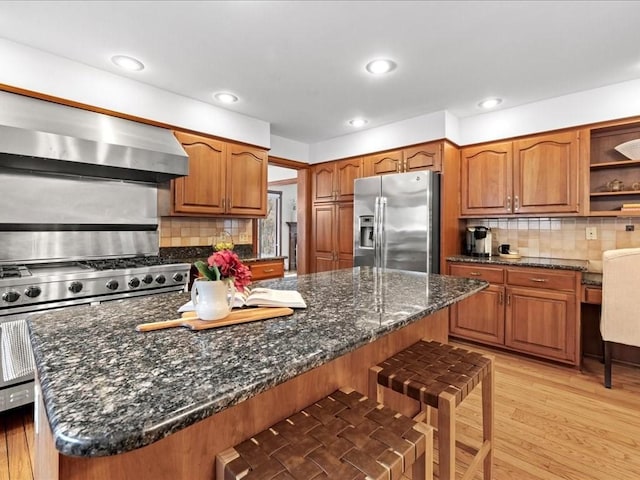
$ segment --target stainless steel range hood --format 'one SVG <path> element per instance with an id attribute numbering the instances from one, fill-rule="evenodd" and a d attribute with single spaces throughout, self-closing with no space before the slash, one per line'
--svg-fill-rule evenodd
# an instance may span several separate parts
<path id="1" fill-rule="evenodd" d="M 6 92 L 0 92 L 0 168 L 25 170 L 157 183 L 188 174 L 188 157 L 171 131 L 119 118 Z"/>

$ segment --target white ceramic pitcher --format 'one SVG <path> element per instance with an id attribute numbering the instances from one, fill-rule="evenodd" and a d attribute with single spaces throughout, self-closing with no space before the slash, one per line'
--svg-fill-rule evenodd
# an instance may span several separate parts
<path id="1" fill-rule="evenodd" d="M 235 293 L 235 287 L 232 281 L 228 280 L 214 281 L 196 279 L 193 284 L 191 292 L 192 301 L 196 312 L 199 319 L 209 321 L 221 319 L 229 315 L 233 306 Z"/>

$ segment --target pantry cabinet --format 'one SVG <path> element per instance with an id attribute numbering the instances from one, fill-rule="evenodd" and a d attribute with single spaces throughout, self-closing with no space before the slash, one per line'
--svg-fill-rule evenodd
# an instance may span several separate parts
<path id="1" fill-rule="evenodd" d="M 431 170 L 440 172 L 442 168 L 442 142 L 433 142 L 401 149 L 364 156 L 364 176 L 373 176 L 424 170 Z"/>
<path id="2" fill-rule="evenodd" d="M 217 140 L 197 135 L 180 132 L 175 132 L 176 137 L 180 142 L 189 157 L 189 175 L 172 180 L 172 214 L 177 215 L 256 217 L 266 216 L 267 182 L 267 166 L 268 158 L 266 150 L 255 147 Z"/>
<path id="3" fill-rule="evenodd" d="M 450 335 L 574 365 L 580 362 L 579 328 L 580 272 L 537 268 L 457 263 L 448 262 L 449 274 L 468 278 L 483 279 L 490 282 L 490 286 L 477 294 L 452 306 L 450 310 Z"/>
<path id="4" fill-rule="evenodd" d="M 354 180 L 363 176 L 362 173 L 362 157 L 354 158 L 319 164 L 315 165 L 312 170 L 312 199 L 314 203 L 324 202 L 353 201 L 354 191 Z"/>
<path id="5" fill-rule="evenodd" d="M 311 269 L 313 273 L 353 267 L 353 202 L 339 202 L 337 203 L 317 204 L 312 207 L 312 229 L 314 233 L 312 237 L 311 256 Z"/>
<path id="6" fill-rule="evenodd" d="M 581 172 L 579 158 L 580 130 L 559 133 L 534 136 L 507 142 L 499 142 L 461 149 L 461 216 L 545 215 L 552 214 L 576 214 L 580 212 Z"/>

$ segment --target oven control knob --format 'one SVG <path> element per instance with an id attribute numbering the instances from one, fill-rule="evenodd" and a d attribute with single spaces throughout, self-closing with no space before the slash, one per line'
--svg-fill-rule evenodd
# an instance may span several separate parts
<path id="1" fill-rule="evenodd" d="M 161 274 L 157 276 L 156 279 L 155 279 L 158 284 L 164 284 L 166 281 L 166 279 L 164 275 Z"/>
<path id="2" fill-rule="evenodd" d="M 117 289 L 119 285 L 118 281 L 114 280 L 109 280 L 106 285 L 106 288 L 110 290 L 117 290 Z"/>
<path id="3" fill-rule="evenodd" d="M 184 275 L 180 273 L 175 273 L 172 278 L 176 282 L 182 282 L 184 279 Z"/>
<path id="4" fill-rule="evenodd" d="M 14 302 L 18 300 L 20 296 L 20 293 L 16 292 L 18 291 L 8 291 L 3 294 L 2 296 L 2 300 L 6 302 Z"/>
<path id="5" fill-rule="evenodd" d="M 133 277 L 128 283 L 129 287 L 132 288 L 136 288 L 140 286 L 140 281 L 137 277 Z"/>
<path id="6" fill-rule="evenodd" d="M 153 279 L 153 278 L 150 274 L 146 274 L 142 279 L 142 280 L 145 284 L 149 284 L 152 283 Z"/>
<path id="7" fill-rule="evenodd" d="M 68 290 L 72 292 L 73 293 L 78 293 L 83 289 L 83 285 L 81 282 L 75 281 L 69 285 Z"/>
<path id="8" fill-rule="evenodd" d="M 27 297 L 31 298 L 35 298 L 41 294 L 41 288 L 37 286 L 28 286 L 24 293 Z"/>

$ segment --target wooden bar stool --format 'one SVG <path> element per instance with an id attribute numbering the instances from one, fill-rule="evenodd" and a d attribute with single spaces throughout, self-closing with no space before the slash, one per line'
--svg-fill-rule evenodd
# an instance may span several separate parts
<path id="1" fill-rule="evenodd" d="M 483 462 L 483 480 L 490 480 L 492 476 L 493 442 L 493 424 L 494 380 L 492 359 L 477 353 L 432 341 L 423 340 L 396 354 L 370 369 L 369 396 L 384 404 L 384 386 L 421 402 L 421 407 L 427 405 L 425 422 L 429 423 L 429 407 L 437 408 L 438 414 L 439 480 L 455 480 L 455 428 L 456 408 L 478 384 L 482 382 L 482 408 L 483 442 L 466 471 L 463 479 L 472 478 Z"/>
<path id="2" fill-rule="evenodd" d="M 412 420 L 350 389 L 341 389 L 251 438 L 223 452 L 216 456 L 216 480 L 255 480 L 259 479 L 298 480 L 332 479 L 339 480 L 364 479 L 400 479 L 409 474 L 413 480 L 432 480 L 433 429 L 429 426 Z"/>

